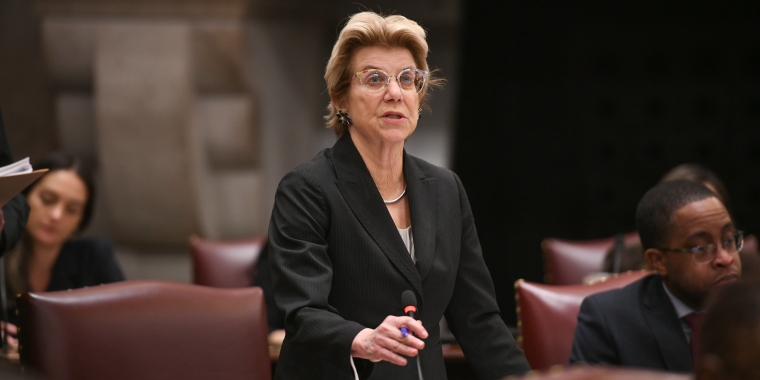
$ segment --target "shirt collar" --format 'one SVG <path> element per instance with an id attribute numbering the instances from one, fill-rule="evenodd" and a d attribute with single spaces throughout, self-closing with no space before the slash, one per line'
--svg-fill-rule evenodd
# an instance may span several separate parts
<path id="1" fill-rule="evenodd" d="M 662 285 L 668 297 L 675 308 L 678 318 L 680 319 L 689 314 L 697 312 L 691 308 L 679 299 L 672 294 L 668 289 L 663 281 Z"/>

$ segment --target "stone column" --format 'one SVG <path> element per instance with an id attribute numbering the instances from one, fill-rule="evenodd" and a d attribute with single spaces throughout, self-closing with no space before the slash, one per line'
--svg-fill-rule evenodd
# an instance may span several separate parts
<path id="1" fill-rule="evenodd" d="M 97 218 L 107 225 L 103 233 L 120 243 L 150 245 L 183 245 L 191 233 L 211 238 L 229 238 L 258 235 L 265 231 L 265 223 L 258 207 L 260 182 L 252 96 L 242 79 L 243 51 L 242 31 L 248 0 L 155 0 L 151 1 L 103 0 L 39 0 L 35 3 L 43 18 L 43 44 L 48 57 L 49 71 L 59 89 L 56 112 L 63 146 L 81 155 L 90 154 L 99 167 L 101 210 L 107 211 L 107 218 Z"/>
<path id="2" fill-rule="evenodd" d="M 97 29 L 94 71 L 95 117 L 98 133 L 97 137 L 104 190 L 111 214 L 112 233 L 122 239 L 138 242 L 167 243 L 181 241 L 194 231 L 204 231 L 203 218 L 197 203 L 198 193 L 195 176 L 203 174 L 195 166 L 201 144 L 195 141 L 199 136 L 194 104 L 196 100 L 191 62 L 192 32 L 190 25 L 180 22 L 145 23 L 138 21 L 103 23 Z"/>

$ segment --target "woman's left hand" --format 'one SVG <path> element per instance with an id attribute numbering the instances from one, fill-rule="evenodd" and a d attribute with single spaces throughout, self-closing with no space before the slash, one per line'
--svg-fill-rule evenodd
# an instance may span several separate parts
<path id="1" fill-rule="evenodd" d="M 13 324 L 5 322 L 0 322 L 0 327 L 3 331 L 3 335 L 6 337 L 8 344 L 9 349 L 9 353 L 18 353 L 17 327 Z"/>
<path id="2" fill-rule="evenodd" d="M 420 321 L 406 316 L 401 317 L 389 316 L 376 328 L 372 329 L 367 328 L 359 332 L 353 341 L 351 349 L 351 356 L 377 362 L 384 360 L 400 366 L 407 365 L 407 360 L 402 355 L 413 357 L 417 355 L 419 350 L 424 349 L 424 342 L 417 337 L 424 339 L 428 337 L 427 332 Z M 405 338 L 401 331 L 401 327 L 405 327 L 410 331 Z"/>

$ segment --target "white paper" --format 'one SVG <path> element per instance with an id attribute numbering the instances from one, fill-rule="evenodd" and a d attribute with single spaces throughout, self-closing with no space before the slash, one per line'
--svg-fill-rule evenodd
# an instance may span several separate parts
<path id="1" fill-rule="evenodd" d="M 33 169 L 30 163 L 29 156 L 23 159 L 11 164 L 1 167 L 0 168 L 0 176 L 6 176 L 18 174 L 23 174 L 32 172 Z"/>

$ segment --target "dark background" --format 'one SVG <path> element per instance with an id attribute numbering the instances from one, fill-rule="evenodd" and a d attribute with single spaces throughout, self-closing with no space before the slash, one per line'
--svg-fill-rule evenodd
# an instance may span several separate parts
<path id="1" fill-rule="evenodd" d="M 485 258 L 492 275 L 504 319 L 509 324 L 516 324 L 513 282 L 520 278 L 540 282 L 544 279 L 540 243 L 543 238 L 591 239 L 634 230 L 634 210 L 641 196 L 674 166 L 687 162 L 703 163 L 725 181 L 738 225 L 750 234 L 760 232 L 760 182 L 756 173 L 760 158 L 760 33 L 757 6 L 750 2 L 705 4 L 681 2 L 638 3 L 628 2 L 593 3 L 533 1 L 503 2 L 466 1 L 465 5 L 454 169 L 461 177 L 472 205 Z"/>

